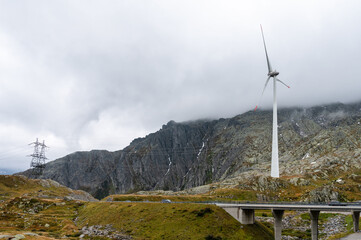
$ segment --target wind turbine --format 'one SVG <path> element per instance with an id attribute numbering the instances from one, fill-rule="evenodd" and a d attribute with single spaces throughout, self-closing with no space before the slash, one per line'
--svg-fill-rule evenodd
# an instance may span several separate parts
<path id="1" fill-rule="evenodd" d="M 270 63 L 266 47 L 266 45 L 263 32 L 262 25 L 261 26 L 260 24 L 263 41 L 265 52 L 268 68 L 268 77 L 264 86 L 261 97 L 262 97 L 266 87 L 270 79 L 273 78 L 273 122 L 272 143 L 272 150 L 271 171 L 271 177 L 279 178 L 279 169 L 278 148 L 278 134 L 277 113 L 277 106 L 276 87 L 276 83 L 279 82 L 286 86 L 286 87 L 290 88 L 290 87 L 279 79 L 276 77 L 280 74 L 276 70 L 272 70 L 271 63 Z M 258 106 L 256 106 L 255 108 L 255 112 L 256 110 Z"/>

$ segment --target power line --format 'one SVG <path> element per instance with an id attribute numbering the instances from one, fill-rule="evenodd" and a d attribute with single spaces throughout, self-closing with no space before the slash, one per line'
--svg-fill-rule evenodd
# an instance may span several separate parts
<path id="1" fill-rule="evenodd" d="M 28 145 L 23 145 L 25 146 L 15 147 L 11 149 L 5 150 L 0 152 L 0 161 L 7 160 L 10 158 L 17 156 L 23 156 L 27 150 L 25 149 L 28 149 Z"/>

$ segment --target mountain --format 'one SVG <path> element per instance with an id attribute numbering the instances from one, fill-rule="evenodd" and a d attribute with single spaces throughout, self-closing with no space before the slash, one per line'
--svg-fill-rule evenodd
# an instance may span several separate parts
<path id="1" fill-rule="evenodd" d="M 17 172 L 19 170 L 10 169 L 0 168 L 0 175 L 9 175 Z"/>
<path id="2" fill-rule="evenodd" d="M 251 111 L 228 119 L 194 121 L 179 123 L 172 121 L 165 125 L 158 131 L 143 138 L 136 139 L 127 147 L 122 150 L 113 152 L 102 150 L 95 150 L 88 152 L 76 152 L 46 164 L 46 168 L 40 178 L 49 178 L 71 188 L 85 190 L 97 198 L 101 198 L 110 194 L 123 193 L 129 193 L 141 190 L 172 190 L 176 191 L 233 178 L 247 172 L 264 175 L 269 175 L 271 153 L 272 129 L 272 110 Z M 352 104 L 344 104 L 340 103 L 308 108 L 295 108 L 279 109 L 278 114 L 279 140 L 279 149 L 281 166 L 281 175 L 298 175 L 314 173 L 315 169 L 305 172 L 302 159 L 315 159 L 311 166 L 319 166 L 318 160 L 325 162 L 340 161 L 338 153 L 360 161 L 361 143 L 361 102 Z M 19 174 L 31 177 L 31 170 Z"/>

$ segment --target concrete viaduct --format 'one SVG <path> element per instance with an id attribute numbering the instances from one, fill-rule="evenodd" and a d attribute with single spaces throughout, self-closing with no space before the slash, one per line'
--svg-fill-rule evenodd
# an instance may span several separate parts
<path id="1" fill-rule="evenodd" d="M 311 230 L 312 240 L 318 240 L 318 219 L 320 211 L 341 212 L 351 212 L 353 217 L 353 227 L 355 232 L 359 231 L 359 220 L 361 209 L 361 204 L 340 205 L 312 204 L 282 203 L 242 203 L 238 204 L 226 203 L 216 203 L 216 205 L 222 208 L 226 211 L 232 216 L 243 224 L 254 224 L 255 220 L 255 210 L 271 210 L 274 218 L 274 232 L 276 240 L 281 240 L 282 224 L 282 218 L 285 210 L 302 211 L 308 211 L 310 215 L 311 223 Z"/>

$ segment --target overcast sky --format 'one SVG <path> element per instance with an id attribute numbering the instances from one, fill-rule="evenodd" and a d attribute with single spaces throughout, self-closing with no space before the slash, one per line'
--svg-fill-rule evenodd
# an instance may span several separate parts
<path id="1" fill-rule="evenodd" d="M 162 1 L 140 0 L 51 0 L 1 0 L 0 8 L 0 168 L 28 169 L 31 158 L 25 156 L 34 151 L 28 144 L 38 138 L 50 146 L 46 157 L 53 160 L 75 151 L 97 149 L 118 150 L 127 146 L 133 138 L 144 136 L 159 129 L 170 120 L 183 121 L 204 118 L 231 117 L 254 108 L 258 102 L 267 76 L 267 68 L 259 24 L 263 27 L 272 66 L 280 72 L 279 78 L 290 85 L 290 90 L 279 84 L 278 97 L 279 106 L 307 106 L 335 102 L 351 102 L 361 100 L 361 26 L 361 1 L 310 0 L 294 1 L 269 0 L 259 1 L 166 0 Z M 271 108 L 272 98 L 271 84 L 266 90 L 261 102 L 263 108 Z"/>

